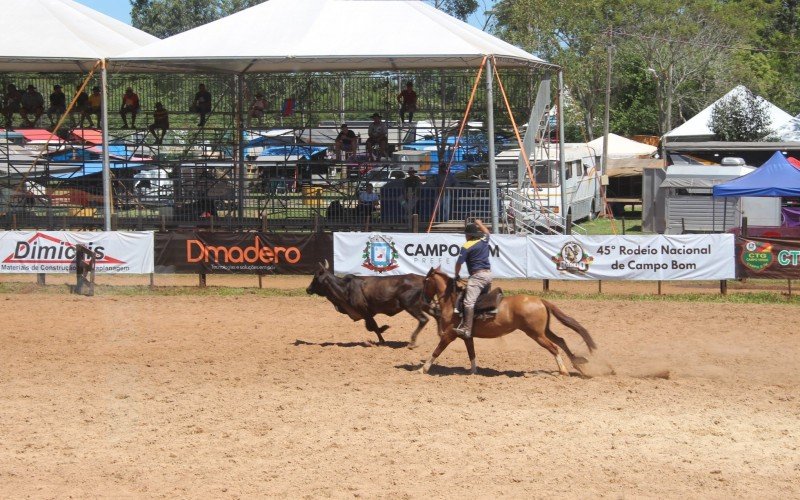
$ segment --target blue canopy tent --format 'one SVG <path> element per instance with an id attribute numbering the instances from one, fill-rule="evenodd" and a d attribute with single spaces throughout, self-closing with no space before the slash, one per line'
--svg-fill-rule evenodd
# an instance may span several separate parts
<path id="1" fill-rule="evenodd" d="M 800 170 L 792 165 L 781 152 L 777 150 L 767 162 L 753 172 L 713 187 L 713 197 L 800 197 Z"/>
<path id="2" fill-rule="evenodd" d="M 725 183 L 719 184 L 713 187 L 713 197 L 800 197 L 800 169 L 796 168 L 785 158 L 781 152 L 777 152 L 759 168 L 750 173 Z"/>

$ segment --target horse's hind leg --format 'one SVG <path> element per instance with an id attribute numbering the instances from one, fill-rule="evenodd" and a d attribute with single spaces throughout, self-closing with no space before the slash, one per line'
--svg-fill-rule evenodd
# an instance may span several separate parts
<path id="1" fill-rule="evenodd" d="M 557 335 L 551 330 L 548 328 L 545 333 L 548 339 L 560 347 L 565 352 L 576 369 L 580 370 L 579 365 L 582 365 L 588 363 L 587 359 L 581 356 L 574 355 L 563 338 Z"/>
<path id="2" fill-rule="evenodd" d="M 558 346 L 548 339 L 544 331 L 532 328 L 524 330 L 526 334 L 551 353 L 554 357 L 558 366 L 559 372 L 562 375 L 570 375 L 559 353 Z"/>
<path id="3" fill-rule="evenodd" d="M 574 355 L 563 338 L 557 335 L 548 328 L 546 332 L 547 338 L 559 346 L 563 350 L 565 351 L 572 364 L 579 373 L 585 377 L 591 377 L 583 371 L 582 365 L 588 363 L 587 359 L 581 356 Z"/>

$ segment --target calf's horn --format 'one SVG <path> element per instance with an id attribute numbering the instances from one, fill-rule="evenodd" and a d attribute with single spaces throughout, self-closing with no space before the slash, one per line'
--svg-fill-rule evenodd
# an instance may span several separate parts
<path id="1" fill-rule="evenodd" d="M 326 269 L 330 269 L 329 263 L 328 263 L 327 259 L 324 260 L 325 266 Z"/>

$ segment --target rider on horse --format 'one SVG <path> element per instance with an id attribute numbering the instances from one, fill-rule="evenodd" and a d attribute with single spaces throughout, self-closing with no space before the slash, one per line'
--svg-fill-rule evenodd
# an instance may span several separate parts
<path id="1" fill-rule="evenodd" d="M 461 325 L 454 331 L 464 338 L 471 338 L 475 304 L 482 291 L 489 288 L 492 282 L 489 241 L 490 237 L 490 232 L 480 219 L 476 220 L 466 226 L 465 233 L 467 240 L 463 246 L 455 268 L 455 275 L 458 280 L 462 264 L 466 262 L 469 275 L 464 295 Z"/>

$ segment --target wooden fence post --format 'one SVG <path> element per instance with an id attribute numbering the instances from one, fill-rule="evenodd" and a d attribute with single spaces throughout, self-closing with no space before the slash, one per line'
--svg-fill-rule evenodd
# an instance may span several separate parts
<path id="1" fill-rule="evenodd" d="M 415 213 L 416 214 L 412 214 L 411 222 L 412 224 L 412 232 L 415 233 L 419 233 L 419 215 Z"/>
<path id="2" fill-rule="evenodd" d="M 721 280 L 720 283 L 720 293 L 723 295 L 727 295 L 728 287 L 727 280 Z"/>
<path id="3" fill-rule="evenodd" d="M 44 286 L 46 283 L 46 274 L 44 273 L 37 273 L 37 285 L 42 286 Z"/>
<path id="4" fill-rule="evenodd" d="M 657 282 L 657 292 L 659 296 L 662 295 L 662 282 L 663 281 L 659 280 Z"/>
<path id="5" fill-rule="evenodd" d="M 548 279 L 543 279 L 542 281 L 543 291 L 545 292 L 549 292 L 550 290 L 550 280 Z"/>
<path id="6" fill-rule="evenodd" d="M 199 276 L 199 285 L 197 285 L 201 288 L 205 288 L 207 285 L 207 277 L 205 272 L 201 272 L 198 276 Z"/>

